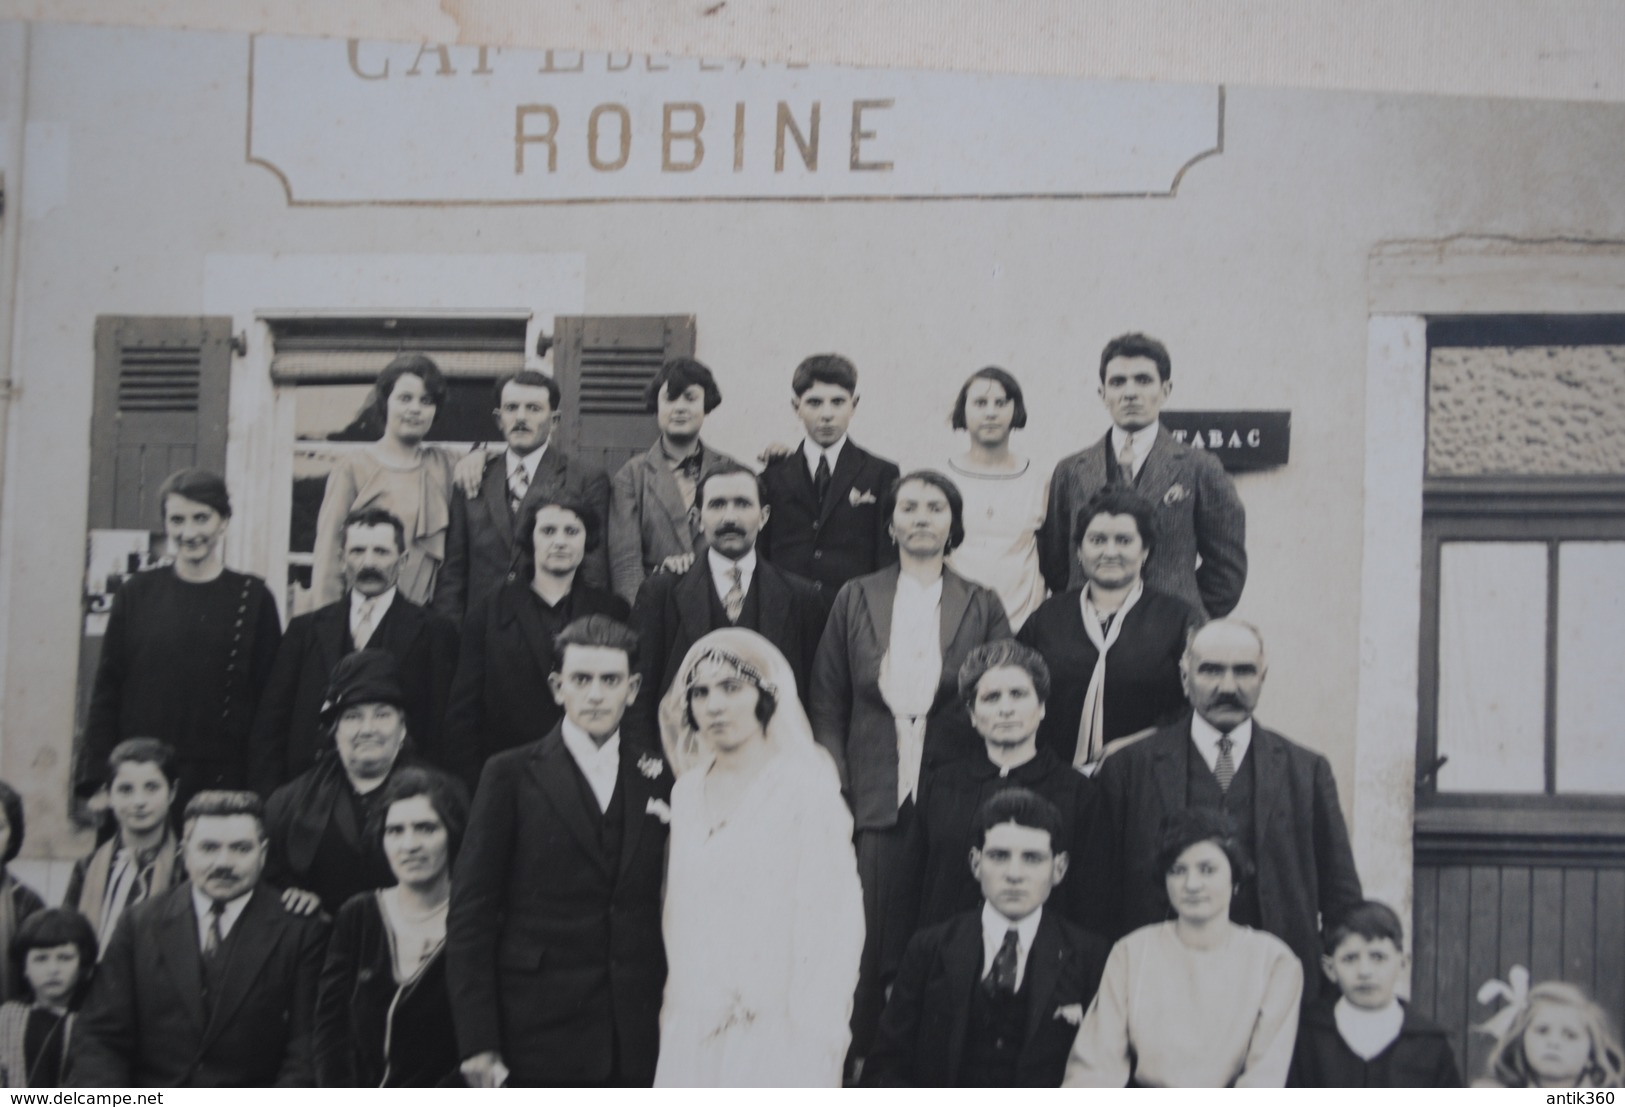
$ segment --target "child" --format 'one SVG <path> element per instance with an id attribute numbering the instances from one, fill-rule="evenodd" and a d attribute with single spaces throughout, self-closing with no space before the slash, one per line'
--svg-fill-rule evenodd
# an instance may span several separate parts
<path id="1" fill-rule="evenodd" d="M 34 913 L 44 909 L 44 901 L 31 889 L 16 880 L 6 868 L 20 851 L 24 839 L 25 825 L 21 796 L 9 785 L 0 780 L 0 952 L 8 947 L 20 924 Z M 21 993 L 21 980 L 12 972 L 10 958 L 0 957 L 0 1002 L 8 1001 Z"/>
<path id="2" fill-rule="evenodd" d="M 1026 788 L 1007 788 L 992 795 L 977 812 L 970 863 L 983 891 L 984 904 L 917 933 L 908 945 L 863 1075 L 865 1084 L 883 1086 L 996 1087 L 1057 1087 L 1084 1011 L 1094 997 L 1111 945 L 1044 907 L 1052 891 L 1065 875 L 1069 856 L 1055 847 L 1061 840 L 1062 818 L 1054 804 Z"/>
<path id="3" fill-rule="evenodd" d="M 1331 1088 L 1360 1087 L 1463 1087 L 1446 1032 L 1413 1011 L 1395 996 L 1395 987 L 1405 967 L 1402 926 L 1395 912 L 1380 902 L 1367 900 L 1357 906 L 1327 932 L 1322 971 L 1342 991 L 1339 999 L 1324 998 L 1302 1014 L 1288 1086 Z"/>
<path id="4" fill-rule="evenodd" d="M 154 738 L 132 738 L 118 744 L 108 757 L 109 801 L 118 832 L 73 868 L 63 906 L 82 912 L 91 924 L 98 942 L 105 946 L 124 910 L 181 882 L 185 876 L 169 815 L 176 792 L 173 748 Z"/>
<path id="5" fill-rule="evenodd" d="M 897 556 L 882 509 L 887 490 L 901 473 L 895 464 L 864 451 L 848 438 L 847 430 L 857 405 L 857 371 L 849 360 L 837 354 L 820 354 L 803 359 L 792 376 L 793 406 L 807 433 L 803 442 L 787 455 L 773 448 L 762 455 L 771 461 L 761 475 L 771 513 L 758 537 L 758 552 L 777 567 L 819 583 L 831 598 L 845 582 L 896 562 Z"/>
<path id="6" fill-rule="evenodd" d="M 1486 1078 L 1475 1082 L 1475 1086 L 1558 1088 L 1622 1088 L 1625 1056 L 1603 1010 L 1576 985 L 1550 980 L 1531 988 L 1527 1001 L 1494 1048 L 1488 1060 Z"/>
<path id="7" fill-rule="evenodd" d="M 43 1088 L 60 1086 L 75 1018 L 74 1013 L 86 990 L 96 955 L 96 937 L 87 919 L 71 909 L 56 908 L 39 911 L 25 920 L 10 944 L 9 959 L 18 978 L 23 982 L 26 999 L 12 1000 L 0 1007 L 0 1083 L 11 1088 Z"/>

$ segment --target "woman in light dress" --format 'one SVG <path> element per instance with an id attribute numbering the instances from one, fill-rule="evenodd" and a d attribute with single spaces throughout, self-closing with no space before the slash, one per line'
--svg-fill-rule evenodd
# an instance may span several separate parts
<path id="1" fill-rule="evenodd" d="M 403 522 L 407 546 L 397 585 L 404 598 L 421 606 L 432 599 L 436 577 L 444 558 L 449 523 L 453 459 L 450 452 L 423 443 L 448 392 L 445 378 L 433 360 L 421 354 L 402 353 L 380 372 L 374 391 L 374 412 L 384 427 L 382 437 L 365 448 L 344 454 L 329 474 L 317 521 L 312 584 L 313 607 L 320 608 L 344 596 L 343 563 L 344 519 L 353 511 L 375 507 L 388 510 Z"/>
<path id="2" fill-rule="evenodd" d="M 813 740 L 789 664 L 767 640 L 748 630 L 728 628 L 707 635 L 691 648 L 659 710 L 663 742 L 677 779 L 671 798 L 671 838 L 664 930 L 668 967 L 655 1086 L 839 1086 L 864 934 L 862 902 L 852 842 L 852 819 L 842 799 L 834 764 Z"/>
<path id="3" fill-rule="evenodd" d="M 1011 432 L 1026 426 L 1027 412 L 1020 384 L 1006 370 L 990 366 L 977 371 L 962 385 L 952 413 L 952 427 L 968 431 L 969 449 L 948 459 L 948 470 L 963 496 L 965 541 L 953 551 L 949 564 L 964 577 L 995 590 L 1004 604 L 1012 631 L 1016 631 L 1046 597 L 1046 585 L 1038 564 L 1037 533 L 1046 518 L 1049 475 L 1010 450 Z"/>

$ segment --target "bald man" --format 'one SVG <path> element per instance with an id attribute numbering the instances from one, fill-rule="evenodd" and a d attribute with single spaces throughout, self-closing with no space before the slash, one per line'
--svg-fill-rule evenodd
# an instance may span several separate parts
<path id="1" fill-rule="evenodd" d="M 1229 815 L 1257 868 L 1254 879 L 1243 879 L 1230 907 L 1232 920 L 1277 935 L 1297 953 L 1304 965 L 1305 1003 L 1313 997 L 1320 979 L 1321 927 L 1361 902 L 1362 891 L 1330 766 L 1323 756 L 1261 726 L 1253 717 L 1267 671 L 1263 639 L 1255 627 L 1236 620 L 1216 620 L 1192 633 L 1179 668 L 1193 715 L 1107 755 L 1097 775 L 1096 824 L 1086 874 L 1096 891 L 1093 900 L 1101 914 L 1090 923 L 1113 939 L 1168 916 L 1162 874 L 1153 872 L 1160 828 L 1167 817 L 1190 807 L 1215 808 Z"/>

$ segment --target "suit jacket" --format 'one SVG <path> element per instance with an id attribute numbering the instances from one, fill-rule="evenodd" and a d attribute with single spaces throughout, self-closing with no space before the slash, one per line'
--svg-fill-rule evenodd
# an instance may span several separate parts
<path id="1" fill-rule="evenodd" d="M 703 552 L 703 542 L 696 545 L 690 528 L 689 513 L 659 440 L 643 455 L 629 459 L 613 478 L 608 532 L 610 567 L 614 591 L 632 604 L 643 581 L 671 555 Z M 739 464 L 732 458 L 701 443 L 701 477 L 719 468 Z"/>
<path id="2" fill-rule="evenodd" d="M 654 802 L 669 820 L 670 775 L 659 754 L 621 736 L 621 767 L 616 788 L 621 803 L 623 836 L 618 863 L 610 864 L 599 843 L 596 826 L 601 821 L 557 726 L 540 741 L 495 755 L 484 768 L 456 869 L 448 925 L 448 982 L 460 1054 L 464 1059 L 487 1050 L 499 1050 L 516 1084 L 599 1084 L 611 1077 L 618 1056 L 620 1080 L 643 1086 L 652 1083 L 658 1051 L 658 1023 L 666 965 L 661 929 L 661 892 L 667 831 Z"/>
<path id="3" fill-rule="evenodd" d="M 897 561 L 897 550 L 890 540 L 881 502 L 900 472 L 896 464 L 866 452 L 848 438 L 833 469 L 827 497 L 820 508 L 802 447 L 767 466 L 762 475 L 771 514 L 758 539 L 758 552 L 779 567 L 821 584 L 830 597 L 846 582 Z"/>
<path id="4" fill-rule="evenodd" d="M 812 668 L 809 713 L 816 740 L 832 752 L 859 831 L 896 825 L 898 768 L 896 727 L 879 689 L 879 668 L 890 643 L 892 611 L 901 569 L 895 564 L 845 584 L 838 593 Z M 940 605 L 942 670 L 927 725 L 921 772 L 952 757 L 985 757 L 984 746 L 958 696 L 957 679 L 960 666 L 974 647 L 1011 636 L 1008 621 L 998 593 L 968 581 L 945 567 Z"/>
<path id="5" fill-rule="evenodd" d="M 1285 942 L 1304 963 L 1304 1001 L 1314 998 L 1320 969 L 1322 919 L 1336 919 L 1361 901 L 1362 892 L 1331 769 L 1325 758 L 1261 726 L 1255 718 L 1247 759 L 1254 762 L 1253 826 L 1257 890 L 1262 928 Z M 1106 757 L 1096 776 L 1096 824 L 1086 877 L 1098 891 L 1095 902 L 1105 913 L 1090 924 L 1113 938 L 1171 917 L 1162 878 L 1153 870 L 1163 818 L 1186 808 L 1188 759 L 1196 754 L 1188 717 Z"/>
<path id="6" fill-rule="evenodd" d="M 1133 486 L 1154 505 L 1158 536 L 1143 573 L 1146 585 L 1180 598 L 1213 617 L 1228 615 L 1237 605 L 1246 580 L 1245 510 L 1231 479 L 1211 453 L 1181 444 L 1162 426 Z M 1057 594 L 1085 583 L 1071 534 L 1075 514 L 1106 484 L 1110 432 L 1101 441 L 1060 461 L 1052 476 L 1047 516 L 1039 535 L 1040 565 L 1052 592 Z"/>
<path id="7" fill-rule="evenodd" d="M 634 611 L 634 625 L 640 636 L 641 691 L 628 711 L 637 735 L 658 748 L 657 709 L 659 699 L 668 689 L 690 647 L 704 635 L 729 624 L 713 618 L 712 601 L 715 589 L 708 557 L 702 554 L 685 574 L 656 573 L 643 582 Z M 827 613 L 816 584 L 778 569 L 759 556 L 749 585 L 758 609 L 756 629 L 784 654 L 796 677 L 798 694 L 805 704 L 808 698 L 808 681 Z"/>
<path id="8" fill-rule="evenodd" d="M 278 889 L 263 882 L 256 888 L 229 935 L 223 981 L 211 1005 L 206 1006 L 197 921 L 189 882 L 132 908 L 119 923 L 104 952 L 76 1030 L 66 1083 L 76 1087 L 313 1087 L 313 1023 L 316 992 L 328 927 L 324 918 L 292 916 L 281 908 Z"/>
<path id="9" fill-rule="evenodd" d="M 450 502 L 450 516 L 445 559 L 438 576 L 431 607 L 460 625 L 475 602 L 508 579 L 516 554 L 518 520 L 509 508 L 506 453 L 488 454 L 479 492 L 472 500 L 454 488 Z M 531 503 L 566 500 L 582 503 L 597 513 L 600 528 L 607 527 L 610 505 L 610 480 L 601 467 L 587 459 L 568 455 L 550 441 L 538 463 L 536 472 L 520 505 L 521 514 Z M 608 543 L 601 540 L 597 548 L 588 552 L 580 570 L 584 582 L 597 588 L 609 588 Z"/>
<path id="10" fill-rule="evenodd" d="M 516 579 L 503 583 L 497 590 L 473 602 L 463 628 L 463 640 L 445 728 L 453 769 L 472 787 L 477 784 L 483 764 L 495 753 L 535 741 L 557 723 L 563 714 L 547 682 L 554 662 L 553 637 L 527 579 Z M 618 596 L 583 583 L 579 575 L 562 605 L 560 629 L 575 618 L 601 613 L 625 622 L 631 613 L 628 604 Z"/>
<path id="11" fill-rule="evenodd" d="M 1384 1087 L 1393 1088 L 1464 1087 L 1448 1035 L 1442 1028 L 1414 1012 L 1410 1005 L 1401 1000 L 1403 1019 L 1398 1037 L 1377 1055 L 1365 1061 L 1347 1045 L 1336 1025 L 1334 1010 L 1336 995 L 1327 996 L 1303 1010 L 1287 1083 L 1287 1087 L 1320 1088 Z"/>
<path id="12" fill-rule="evenodd" d="M 978 907 L 918 933 L 910 942 L 881 1020 L 877 1041 L 864 1066 L 864 1084 L 876 1086 L 953 1087 L 959 1085 L 973 992 L 984 974 L 981 911 Z M 1076 1024 L 1055 1015 L 1060 1008 L 1075 1005 L 1086 1010 L 1097 991 L 1111 944 L 1045 908 L 1025 968 L 1021 987 L 1027 997 L 1026 1032 L 1017 1062 L 1016 1085 L 1023 1087 L 1059 1087 L 1077 1030 Z"/>
<path id="13" fill-rule="evenodd" d="M 333 748 L 331 739 L 320 723 L 320 713 L 335 665 L 353 649 L 349 630 L 350 594 L 338 601 L 290 620 L 251 731 L 249 759 L 250 784 L 264 796 L 314 766 L 320 754 Z M 445 766 L 449 759 L 442 730 L 458 656 L 458 631 L 453 621 L 415 605 L 398 592 L 368 640 L 367 647 L 385 650 L 396 658 L 405 695 L 408 731 L 420 756 L 435 766 Z"/>

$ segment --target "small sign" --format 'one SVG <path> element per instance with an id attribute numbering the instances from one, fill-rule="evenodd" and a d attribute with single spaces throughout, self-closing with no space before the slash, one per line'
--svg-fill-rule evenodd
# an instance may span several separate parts
<path id="1" fill-rule="evenodd" d="M 1175 439 L 1191 447 L 1211 452 L 1229 472 L 1251 471 L 1282 466 L 1288 462 L 1291 411 L 1165 411 L 1161 412 L 1161 423 Z"/>

